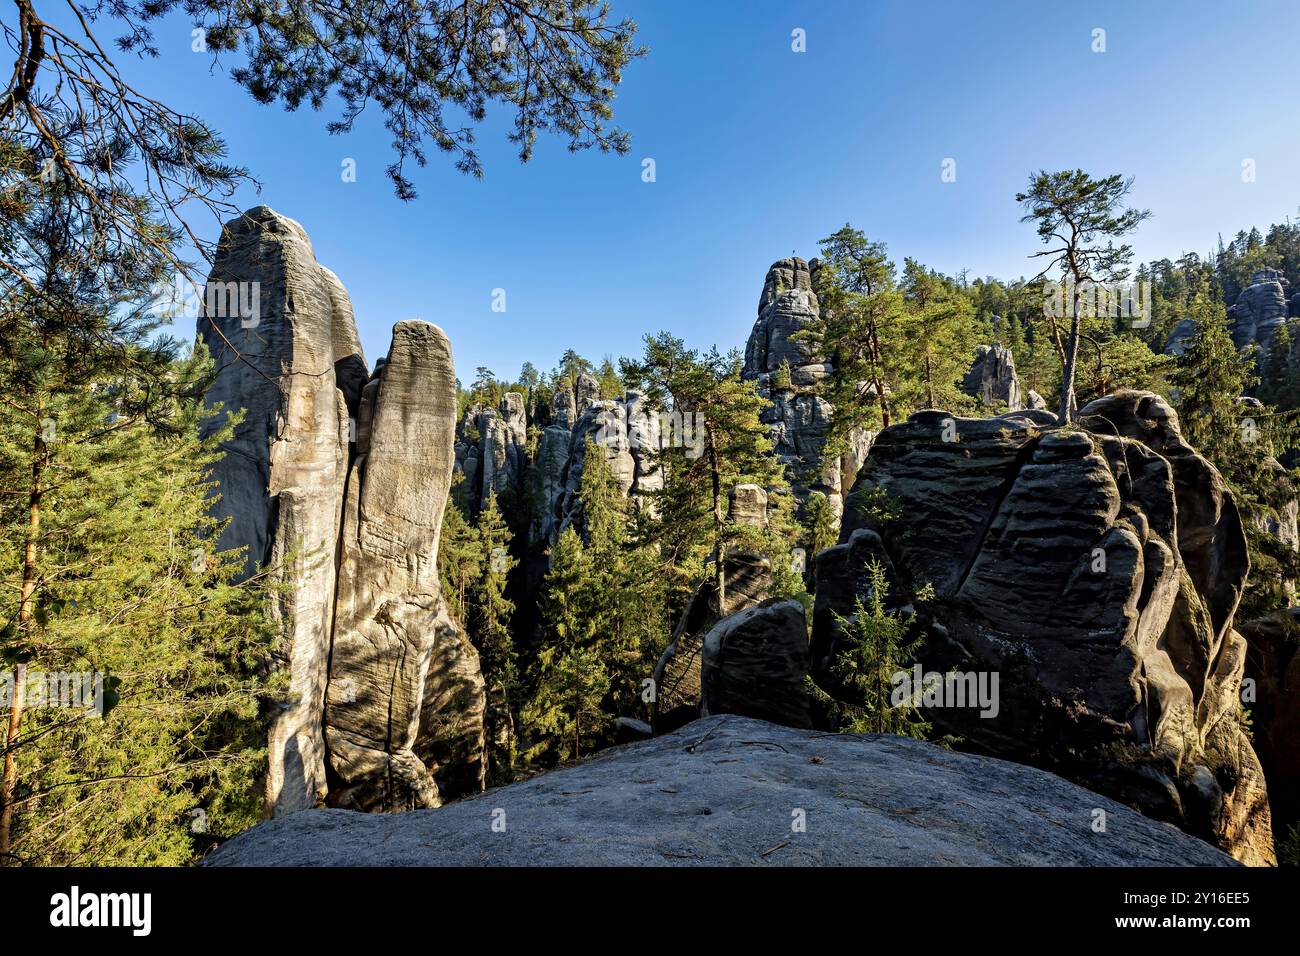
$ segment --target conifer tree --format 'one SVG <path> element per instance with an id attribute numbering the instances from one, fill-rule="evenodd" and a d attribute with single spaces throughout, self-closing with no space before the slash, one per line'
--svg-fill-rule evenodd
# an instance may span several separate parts
<path id="1" fill-rule="evenodd" d="M 462 472 L 453 478 L 450 495 L 444 512 L 439 541 L 438 564 L 443 593 L 454 619 L 464 626 L 469 626 L 469 605 L 475 588 L 483 575 L 485 556 L 479 532 L 467 521 L 468 506 L 464 476 Z"/>
<path id="2" fill-rule="evenodd" d="M 495 492 L 490 492 L 478 520 L 478 542 L 487 563 L 475 589 L 475 622 L 472 633 L 488 690 L 488 737 L 493 742 L 492 767 L 496 780 L 508 780 L 515 761 L 515 737 L 512 717 L 518 688 L 517 657 L 510 625 L 516 605 L 505 596 L 509 575 L 519 562 L 511 556 L 510 548 L 513 536 L 498 507 Z"/>
<path id="3" fill-rule="evenodd" d="M 838 706 L 843 722 L 842 730 L 855 733 L 891 733 L 925 740 L 932 728 L 918 713 L 920 688 L 915 688 L 900 701 L 895 676 L 911 667 L 922 643 L 922 636 L 908 639 L 906 623 L 884 606 L 889 584 L 884 567 L 873 559 L 868 566 L 870 587 L 866 602 L 858 595 L 852 616 L 833 615 L 839 630 L 839 649 L 830 672 L 845 687 L 847 702 L 841 701 Z"/>
<path id="4" fill-rule="evenodd" d="M 757 393 L 755 382 L 740 379 L 741 363 L 738 353 L 719 354 L 716 349 L 704 354 L 686 348 L 682 340 L 663 333 L 646 337 L 645 355 L 640 361 L 624 361 L 624 378 L 637 384 L 655 410 L 666 413 L 673 427 L 662 437 L 666 447 L 653 456 L 664 471 L 664 488 L 653 496 L 657 515 L 653 535 L 667 574 L 673 577 L 675 587 L 687 593 L 694 588 L 704 559 L 712 559 L 715 584 L 720 600 L 725 598 L 724 557 L 732 547 L 753 547 L 759 551 L 771 545 L 769 536 L 730 518 L 727 498 L 738 483 L 756 483 L 772 492 L 789 488 L 781 467 L 773 455 L 769 427 L 758 417 L 769 403 Z M 788 540 L 782 553 L 788 560 Z"/>
<path id="5" fill-rule="evenodd" d="M 1115 245 L 1115 240 L 1129 234 L 1150 215 L 1150 211 L 1124 208 L 1133 183 L 1119 174 L 1097 179 L 1078 169 L 1050 173 L 1044 170 L 1031 175 L 1028 190 L 1015 196 L 1025 209 L 1024 222 L 1033 223 L 1042 242 L 1050 247 L 1033 255 L 1048 262 L 1037 278 L 1041 279 L 1055 268 L 1073 288 L 1065 306 L 1069 323 L 1068 336 L 1062 341 L 1060 330 L 1053 320 L 1051 325 L 1062 360 L 1062 380 L 1059 416 L 1066 423 L 1074 422 L 1078 405 L 1075 386 L 1085 315 L 1079 298 L 1088 284 L 1125 279 L 1133 250 L 1127 244 Z"/>
<path id="6" fill-rule="evenodd" d="M 256 675 L 270 657 L 270 636 L 260 578 L 234 584 L 244 556 L 212 550 L 220 529 L 209 515 L 210 469 L 229 430 L 200 440 L 201 389 L 212 370 L 202 351 L 184 358 L 150 309 L 151 290 L 165 275 L 166 259 L 146 250 L 95 239 L 103 224 L 79 203 L 77 193 L 57 181 L 48 185 L 43 203 L 8 223 L 8 251 L 23 263 L 25 283 L 0 303 L 0 389 L 8 408 L 0 423 L 0 651 L 5 721 L 0 799 L 0 859 L 12 862 L 184 862 L 196 851 L 186 816 L 191 808 L 204 814 L 206 839 L 242 830 L 261 808 L 251 783 L 265 755 L 258 705 L 265 688 Z M 97 674 L 96 715 L 39 705 L 40 674 Z"/>
<path id="7" fill-rule="evenodd" d="M 901 351 L 907 362 L 906 380 L 900 390 L 902 398 L 913 406 L 961 411 L 975 408 L 975 402 L 958 387 L 968 369 L 976 344 L 973 312 L 968 299 L 939 276 L 911 258 L 906 258 L 902 283 L 904 313 L 899 323 L 904 331 Z"/>
<path id="8" fill-rule="evenodd" d="M 593 591 L 593 565 L 572 525 L 564 530 L 551 551 L 551 564 L 539 599 L 544 643 L 536 659 L 533 694 L 521 713 L 532 742 L 526 755 L 534 760 L 553 748 L 561 755 L 567 751 L 574 760 L 581 756 L 584 745 L 602 735 L 602 708 L 611 680 L 595 645 L 595 627 L 598 617 L 591 605 L 600 598 Z"/>
<path id="9" fill-rule="evenodd" d="M 902 298 L 895 281 L 895 269 L 883 243 L 869 240 L 862 231 L 847 225 L 821 241 L 820 267 L 814 275 L 821 315 L 810 329 L 797 333 L 795 338 L 831 356 L 835 370 L 819 386 L 820 393 L 836 409 L 823 452 L 830 457 L 847 451 L 850 434 L 863 429 L 873 431 L 889 426 L 895 414 L 891 404 L 891 391 L 898 383 L 897 357 L 903 344 Z"/>

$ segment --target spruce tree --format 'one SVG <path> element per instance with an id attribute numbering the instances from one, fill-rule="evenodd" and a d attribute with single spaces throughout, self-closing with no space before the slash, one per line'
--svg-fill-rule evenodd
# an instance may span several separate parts
<path id="1" fill-rule="evenodd" d="M 513 717 L 518 687 L 517 657 L 510 625 L 516 606 L 506 596 L 509 575 L 518 563 L 509 553 L 513 536 L 498 507 L 495 492 L 490 492 L 479 518 L 477 529 L 481 550 L 486 557 L 486 565 L 475 590 L 475 623 L 472 633 L 488 688 L 488 736 L 493 745 L 490 755 L 494 780 L 509 780 L 514 766 L 516 749 Z"/>
<path id="2" fill-rule="evenodd" d="M 571 526 L 563 530 L 551 552 L 551 563 L 539 598 L 543 644 L 534 667 L 533 694 L 520 714 L 531 741 L 526 757 L 537 760 L 551 750 L 562 756 L 567 751 L 574 760 L 581 756 L 584 746 L 603 735 L 602 708 L 611 680 L 595 645 L 597 616 L 592 605 L 600 600 L 600 593 L 593 588 L 593 565 L 576 530 Z"/>

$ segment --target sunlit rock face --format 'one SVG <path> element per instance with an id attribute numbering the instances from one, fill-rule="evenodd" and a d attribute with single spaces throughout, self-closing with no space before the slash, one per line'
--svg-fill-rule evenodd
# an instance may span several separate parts
<path id="1" fill-rule="evenodd" d="M 1288 306 L 1285 277 L 1274 270 L 1260 270 L 1253 275 L 1251 284 L 1241 292 L 1229 311 L 1234 342 L 1240 350 L 1253 344 L 1258 346 L 1261 355 L 1266 355 L 1274 332 L 1288 318 Z"/>
<path id="2" fill-rule="evenodd" d="M 333 612 L 336 537 L 348 463 L 349 407 L 360 399 L 356 370 L 365 368 L 348 296 L 334 275 L 316 262 L 309 239 L 298 223 L 260 205 L 225 225 L 207 288 L 236 294 L 207 297 L 197 331 L 216 363 L 217 375 L 206 395 L 207 404 L 245 413 L 214 472 L 220 495 L 213 512 L 231 520 L 218 543 L 221 548 L 246 547 L 246 575 L 265 565 L 293 586 L 276 598 L 273 611 L 282 628 L 276 659 L 289 673 L 289 688 L 271 723 L 266 801 L 274 813 L 315 806 L 325 794 L 325 760 L 321 721 Z M 230 307 L 236 299 L 242 306 L 257 305 L 256 311 Z M 224 415 L 205 424 L 212 429 L 224 422 Z"/>
<path id="3" fill-rule="evenodd" d="M 366 808 L 437 801 L 437 784 L 412 751 L 452 753 L 464 767 L 440 767 L 438 773 L 462 786 L 476 778 L 474 741 L 482 737 L 481 706 L 473 695 L 478 657 L 448 636 L 436 575 L 437 536 L 451 472 L 454 377 L 446 336 L 428 323 L 398 323 L 389 356 L 371 376 L 362 353 L 349 297 L 338 277 L 316 262 L 308 236 L 298 223 L 261 205 L 226 223 L 214 263 L 198 334 L 216 361 L 215 379 L 204 398 L 244 417 L 213 471 L 220 495 L 213 512 L 230 520 L 218 546 L 247 548 L 245 576 L 265 567 L 279 584 L 271 610 L 281 629 L 274 656 L 290 683 L 271 719 L 265 796 L 268 814 L 279 814 L 343 800 Z M 327 745 L 326 684 L 331 686 L 331 743 Z M 462 690 L 446 694 L 430 683 L 445 679 Z M 401 792 L 390 781 L 410 781 Z M 219 428 L 224 415 L 205 426 Z"/>

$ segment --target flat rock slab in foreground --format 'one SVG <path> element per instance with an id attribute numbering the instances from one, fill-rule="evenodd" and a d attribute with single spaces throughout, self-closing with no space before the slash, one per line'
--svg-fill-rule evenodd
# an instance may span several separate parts
<path id="1" fill-rule="evenodd" d="M 1208 844 L 1046 772 L 1013 763 L 950 752 L 925 743 L 888 735 L 839 735 L 794 729 L 724 714 L 699 720 L 670 735 L 606 751 L 586 762 L 440 808 L 393 814 L 366 814 L 341 810 L 305 810 L 262 824 L 229 842 L 207 859 L 207 865 L 619 865 L 1084 865 L 1235 865 L 1229 857 Z M 1093 832 L 1096 809 L 1105 810 L 1105 833 Z M 800 810 L 806 822 L 806 832 L 793 832 Z"/>

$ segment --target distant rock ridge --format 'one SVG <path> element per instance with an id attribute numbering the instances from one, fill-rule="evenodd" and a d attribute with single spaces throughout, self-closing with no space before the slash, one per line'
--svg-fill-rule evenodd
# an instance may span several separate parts
<path id="1" fill-rule="evenodd" d="M 440 329 L 423 321 L 397 323 L 390 352 L 370 375 L 360 346 L 350 300 L 339 278 L 316 262 L 307 234 L 298 223 L 260 205 L 225 224 L 208 284 L 248 284 L 260 306 L 255 316 L 217 308 L 200 316 L 197 332 L 215 360 L 216 373 L 205 402 L 246 413 L 213 473 L 220 491 L 212 512 L 230 520 L 218 546 L 248 548 L 245 575 L 266 566 L 286 585 L 270 609 L 280 626 L 276 665 L 289 672 L 289 688 L 271 720 L 265 799 L 268 814 L 277 815 L 332 802 L 372 810 L 438 805 L 442 780 L 453 794 L 483 788 L 482 680 L 475 651 L 447 618 L 436 571 L 438 536 L 453 460 L 454 373 L 449 344 Z M 421 755 L 450 755 L 454 765 L 428 766 Z"/>

